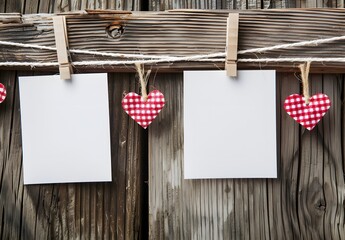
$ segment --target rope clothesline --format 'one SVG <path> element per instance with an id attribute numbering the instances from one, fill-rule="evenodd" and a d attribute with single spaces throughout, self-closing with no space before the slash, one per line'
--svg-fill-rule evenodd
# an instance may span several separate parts
<path id="1" fill-rule="evenodd" d="M 126 60 L 112 60 L 90 61 L 81 61 L 73 62 L 72 65 L 77 66 L 85 66 L 92 65 L 96 66 L 109 65 L 121 65 L 141 63 L 142 64 L 150 64 L 166 62 L 168 63 L 185 61 L 208 62 L 224 62 L 227 53 L 223 52 L 177 57 L 178 56 L 158 55 L 134 54 L 128 54 L 104 52 L 75 49 L 70 49 L 69 52 L 97 56 L 104 56 L 116 58 L 126 58 Z M 239 56 L 240 55 L 251 53 L 261 53 L 269 51 L 305 46 L 316 46 L 320 44 L 328 43 L 341 40 L 345 40 L 345 36 L 339 36 L 323 39 L 319 39 L 279 45 L 268 47 L 257 48 L 238 51 Z M 236 61 L 249 63 L 286 62 L 345 62 L 345 58 L 333 58 L 311 57 L 291 57 L 289 58 L 240 58 Z M 0 62 L 0 66 L 7 66 L 11 67 L 18 66 L 43 67 L 52 67 L 59 66 L 59 62 Z M 52 47 L 37 45 L 4 41 L 0 41 L 0 45 L 11 46 L 25 48 L 38 49 L 45 50 L 56 51 L 56 47 Z"/>

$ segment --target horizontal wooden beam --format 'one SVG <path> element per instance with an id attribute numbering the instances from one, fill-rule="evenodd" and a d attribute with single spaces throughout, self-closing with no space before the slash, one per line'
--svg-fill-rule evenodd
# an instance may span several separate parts
<path id="1" fill-rule="evenodd" d="M 66 14 L 70 48 L 106 52 L 129 54 L 142 54 L 180 56 L 225 52 L 226 36 L 226 24 L 229 11 L 178 10 L 165 12 L 117 12 L 112 11 L 87 13 L 87 12 L 70 13 Z M 327 38 L 345 35 L 345 9 L 285 9 L 283 10 L 257 10 L 240 12 L 239 35 L 239 50 L 273 46 L 288 43 Z M 52 15 L 48 14 L 26 15 L 21 16 L 17 14 L 0 14 L 0 41 L 7 41 L 40 45 L 55 47 Z M 294 57 L 303 58 L 315 57 L 322 58 L 345 58 L 345 41 L 337 41 L 331 43 L 265 52 L 258 54 L 249 54 L 239 55 L 238 58 L 290 58 Z M 57 62 L 57 57 L 55 51 L 4 46 L 0 45 L 0 62 L 12 61 L 29 62 Z M 224 62 L 194 62 L 185 62 L 151 64 L 145 67 L 159 71 L 174 72 L 189 69 L 224 69 Z M 244 63 L 238 62 L 238 69 L 274 69 L 287 72 L 296 71 L 299 63 Z M 319 63 L 312 63 L 311 72 L 345 73 L 344 63 L 336 62 Z M 117 66 L 97 66 L 77 67 L 74 72 L 106 71 L 111 72 L 115 71 L 128 72 L 134 71 L 134 67 L 130 65 L 119 65 Z M 113 58 L 72 53 L 72 61 L 122 60 Z M 34 70 L 55 71 L 59 68 L 41 67 Z M 0 69 L 33 69 L 30 67 L 3 67 Z"/>

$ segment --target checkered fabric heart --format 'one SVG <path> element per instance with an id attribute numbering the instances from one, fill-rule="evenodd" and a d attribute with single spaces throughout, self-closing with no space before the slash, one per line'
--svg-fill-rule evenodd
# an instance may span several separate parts
<path id="1" fill-rule="evenodd" d="M 164 95 L 158 90 L 154 90 L 148 94 L 147 102 L 139 95 L 135 93 L 131 92 L 124 97 L 122 101 L 122 106 L 126 113 L 135 121 L 141 126 L 146 129 L 157 116 L 163 107 L 164 107 L 165 103 Z"/>
<path id="2" fill-rule="evenodd" d="M 4 85 L 0 83 L 0 103 L 2 103 L 5 99 L 7 94 L 6 89 Z"/>
<path id="3" fill-rule="evenodd" d="M 312 130 L 321 119 L 326 113 L 331 106 L 331 102 L 328 96 L 324 94 L 320 93 L 312 96 L 309 101 L 309 104 L 307 105 L 303 96 L 297 94 L 293 94 L 286 98 L 284 103 L 284 107 L 287 113 L 295 120 L 308 130 Z"/>

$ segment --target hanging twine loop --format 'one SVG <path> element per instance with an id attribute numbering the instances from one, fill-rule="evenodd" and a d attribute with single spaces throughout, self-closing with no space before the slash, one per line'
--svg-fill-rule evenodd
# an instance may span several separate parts
<path id="1" fill-rule="evenodd" d="M 149 76 L 150 76 L 151 70 L 148 70 L 145 75 L 144 68 L 144 66 L 140 63 L 135 63 L 135 65 L 138 75 L 140 83 L 141 89 L 141 96 L 143 97 L 144 101 L 146 101 L 148 97 L 147 92 L 147 84 Z"/>
<path id="2" fill-rule="evenodd" d="M 306 105 L 307 104 L 308 106 L 310 97 L 309 90 L 309 79 L 308 81 L 310 67 L 311 63 L 309 60 L 308 62 L 299 65 L 299 68 L 301 72 L 302 84 L 303 90 L 303 94 L 305 101 Z"/>

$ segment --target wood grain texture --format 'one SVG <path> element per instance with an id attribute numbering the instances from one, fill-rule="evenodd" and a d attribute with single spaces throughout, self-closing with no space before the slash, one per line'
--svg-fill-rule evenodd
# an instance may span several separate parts
<path id="1" fill-rule="evenodd" d="M 166 95 L 167 104 L 157 120 L 149 127 L 149 231 L 151 239 L 344 239 L 344 181 L 345 161 L 343 155 L 345 146 L 344 115 L 344 75 L 312 75 L 312 93 L 322 91 L 330 96 L 333 106 L 312 134 L 302 130 L 281 108 L 277 107 L 278 141 L 279 153 L 278 162 L 279 178 L 274 180 L 183 180 L 183 106 L 182 73 L 152 75 L 150 89 L 158 88 Z M 123 112 L 119 104 L 124 91 L 138 91 L 133 74 L 109 74 L 109 90 L 111 113 L 113 172 L 113 183 L 41 185 L 24 187 L 22 182 L 20 121 L 17 76 L 32 74 L 27 72 L 1 71 L 1 82 L 7 86 L 8 98 L 0 107 L 0 239 L 140 239 L 143 200 L 142 196 L 144 167 L 142 161 L 146 146 L 143 132 Z M 164 10 L 178 8 L 241 9 L 307 7 L 344 7 L 344 1 L 290 1 L 286 0 L 262 1 L 227 1 L 149 0 L 150 10 Z M 0 4 L 0 11 L 30 13 L 36 11 L 47 13 L 73 11 L 88 8 L 106 8 L 128 10 L 140 10 L 138 1 L 51 0 L 47 1 L 26 0 L 2 0 Z M 92 35 L 85 33 L 86 25 L 76 24 L 75 46 L 92 45 L 93 49 L 107 50 L 116 45 L 116 51 L 123 46 L 125 52 L 138 43 L 115 43 L 108 39 L 104 46 L 104 26 L 114 19 L 108 19 L 91 26 L 103 29 L 94 31 Z M 38 30 L 30 23 L 19 27 L 9 26 L 5 32 L 0 25 L 0 39 L 10 39 L 11 34 L 17 41 L 54 45 L 54 42 L 31 38 L 39 34 L 53 38 L 49 23 Z M 264 46 L 268 40 L 275 42 L 313 39 L 319 35 L 308 35 L 298 28 L 288 27 L 289 31 L 280 35 L 275 31 L 268 31 L 260 38 L 249 37 L 241 42 L 251 41 L 259 46 Z M 277 73 L 277 105 L 281 106 L 287 95 L 300 91 L 300 85 L 294 74 Z M 343 34 L 343 16 L 333 18 L 335 13 L 332 9 L 326 14 L 319 14 L 320 20 L 314 27 L 327 36 Z M 19 54 L 20 59 L 38 59 L 44 55 L 50 61 L 56 57 L 53 53 L 32 51 L 27 57 L 21 49 L 9 49 L 7 53 L 2 47 L 1 54 L 11 61 L 10 55 Z M 130 23 L 132 34 L 147 24 L 150 31 L 157 27 L 148 20 L 137 19 Z M 245 31 L 254 35 L 266 28 L 268 22 L 272 22 L 273 17 L 265 20 L 266 16 L 258 16 L 259 25 Z M 343 54 L 343 50 L 336 51 L 344 45 L 340 43 L 335 50 L 332 43 L 309 54 Z M 167 26 L 189 20 L 189 12 L 182 19 L 166 22 L 165 13 L 161 13 L 160 25 Z M 217 28 L 206 29 L 212 35 L 223 34 L 222 21 L 218 21 Z M 189 64 L 188 68 L 222 68 L 222 66 Z M 195 12 L 195 26 L 204 27 L 199 20 L 206 15 Z M 143 40 L 152 41 L 152 33 L 146 31 Z M 164 37 L 170 38 L 178 33 L 179 29 L 169 28 L 175 30 Z M 200 52 L 200 49 L 183 49 L 188 53 Z M 219 43 L 211 45 L 217 50 L 224 47 Z M 133 71 L 127 67 L 120 69 L 106 71 Z M 284 71 L 294 71 L 292 66 L 284 66 Z M 284 16 L 290 21 L 296 10 L 292 10 L 291 16 Z M 140 50 L 150 49 L 145 44 L 140 46 Z M 187 66 L 183 64 L 175 69 L 180 71 Z M 279 19 L 274 23 L 280 29 Z M 259 66 L 242 66 L 246 68 L 256 68 Z M 215 16 L 211 15 L 206 17 L 213 20 Z M 342 69 L 343 65 L 338 65 L 336 69 Z M 325 72 L 333 70 L 324 67 Z M 17 35 L 24 31 L 29 34 Z M 157 68 L 167 68 L 163 64 Z M 155 49 L 146 52 L 156 53 Z M 73 56 L 82 59 L 86 56 Z M 283 28 L 291 25 L 284 23 Z M 278 69 L 281 65 L 271 66 Z M 248 16 L 257 14 L 248 12 Z M 223 17 L 227 12 L 220 12 Z M 182 13 L 171 13 L 178 16 Z"/>
<path id="2" fill-rule="evenodd" d="M 261 0 L 250 0 L 246 1 L 238 0 L 225 0 L 221 1 L 209 0 L 150 0 L 149 2 L 151 10 L 155 11 L 159 11 L 175 9 L 237 9 L 241 10 L 250 9 L 263 9 L 286 8 L 327 8 L 344 7 L 344 1 L 330 0 Z"/>
<path id="3" fill-rule="evenodd" d="M 278 147 L 278 179 L 208 180 L 183 180 L 183 99 L 183 74 L 168 74 L 157 76 L 154 86 L 165 94 L 168 101 L 157 122 L 153 123 L 149 131 L 149 195 L 150 239 L 345 239 L 344 222 L 344 143 L 344 75 L 314 74 L 310 77 L 312 95 L 321 91 L 331 97 L 332 107 L 317 127 L 311 132 L 304 130 L 282 110 L 283 100 L 292 93 L 300 93 L 301 86 L 296 73 L 277 73 L 277 125 Z M 330 7 L 343 6 L 343 1 L 286 1 L 270 1 L 268 8 L 313 7 Z M 238 2 L 226 1 L 222 8 L 232 9 L 261 8 L 255 1 Z M 173 6 L 178 8 L 180 3 L 186 1 L 151 0 L 151 9 L 169 9 Z M 250 37 L 252 42 L 259 41 L 263 44 L 267 41 L 273 41 L 268 30 L 263 38 Z M 268 18 L 255 27 L 255 31 L 259 31 L 269 22 L 275 24 Z M 303 30 L 296 28 L 293 37 L 299 37 Z M 296 27 L 289 24 L 283 24 L 289 35 L 290 28 Z M 324 46 L 316 52 L 320 54 L 328 46 Z M 239 44 L 245 44 L 246 38 L 242 37 Z M 280 17 L 291 20 L 292 15 Z M 291 37 L 285 35 L 282 42 Z M 214 10 L 217 5 L 211 5 Z M 331 70 L 327 67 L 325 73 Z M 246 26 L 249 22 L 241 23 Z M 334 32 L 333 28 L 328 32 Z M 279 32 L 276 36 L 282 36 Z M 274 27 L 270 30 L 275 31 Z"/>
<path id="4" fill-rule="evenodd" d="M 113 181 L 109 183 L 91 183 L 24 186 L 22 176 L 22 155 L 20 117 L 20 107 L 17 76 L 32 74 L 27 72 L 1 71 L 1 82 L 7 87 L 8 95 L 6 101 L 0 105 L 0 217 L 0 239 L 116 239 L 141 239 L 144 235 L 142 229 L 142 212 L 144 181 L 141 170 L 144 157 L 143 131 L 122 111 L 121 104 L 122 95 L 124 91 L 139 91 L 134 74 L 109 74 L 109 90 L 112 155 L 112 173 Z M 0 6 L 1 12 L 43 13 L 60 12 L 72 10 L 80 10 L 82 5 L 75 3 L 79 1 L 51 1 L 25 0 L 21 1 L 1 1 Z M 89 1 L 89 7 L 96 8 L 103 8 L 108 1 Z M 19 23 L 17 14 L 11 14 L 11 22 Z"/>
<path id="5" fill-rule="evenodd" d="M 294 74 L 279 73 L 277 79 L 278 157 L 278 179 L 190 180 L 183 180 L 183 74 L 158 74 L 152 88 L 162 90 L 167 100 L 167 104 L 149 130 L 149 195 L 150 239 L 341 239 L 345 238 L 344 219 L 344 177 L 341 133 L 342 123 L 343 76 L 339 75 L 311 75 L 312 94 L 322 92 L 331 97 L 332 107 L 320 124 L 311 132 L 301 129 L 281 108 L 283 102 L 288 95 L 301 92 L 299 81 Z"/>
<path id="6" fill-rule="evenodd" d="M 67 18 L 69 42 L 70 48 L 118 53 L 134 53 L 179 56 L 225 52 L 226 20 L 229 11 L 199 11 L 175 10 L 168 12 L 150 13 L 136 12 L 129 14 L 69 14 Z M 273 46 L 285 43 L 293 43 L 308 40 L 341 36 L 345 34 L 345 27 L 343 23 L 345 18 L 345 11 L 341 9 L 291 9 L 287 10 L 245 11 L 240 13 L 239 40 L 239 50 Z M 51 15 L 24 15 L 22 19 L 23 23 L 8 23 L 0 24 L 0 40 L 19 42 L 50 46 L 55 46 L 54 35 L 51 20 Z M 239 58 L 248 58 L 333 57 L 344 58 L 345 47 L 344 40 L 331 43 L 273 51 L 259 54 L 250 54 L 240 55 Z M 56 53 L 53 51 L 3 46 L 0 46 L 1 61 L 49 61 L 56 62 Z M 169 71 L 181 71 L 181 69 L 224 69 L 224 62 L 217 63 L 207 62 L 202 63 L 189 61 L 187 65 L 183 63 L 173 63 L 152 64 L 152 68 Z M 277 69 L 283 71 L 296 71 L 296 63 L 243 63 L 239 62 L 237 67 L 247 69 Z M 312 71 L 325 72 L 344 72 L 343 64 L 339 62 L 323 63 L 313 63 Z M 98 67 L 94 66 L 78 67 L 76 72 L 89 71 L 128 71 L 128 66 L 121 65 L 115 66 L 104 65 Z M 124 32 L 120 37 L 115 39 L 107 36 L 106 27 L 120 23 L 125 28 Z M 72 54 L 72 61 L 99 60 L 109 60 L 109 57 L 97 57 L 92 55 L 78 54 Z M 123 60 L 123 58 L 112 59 L 110 60 Z"/>
<path id="7" fill-rule="evenodd" d="M 141 172 L 142 164 L 142 130 L 123 113 L 121 106 L 122 95 L 124 91 L 137 91 L 138 89 L 132 74 L 119 74 L 109 76 L 109 90 L 111 114 L 112 171 L 113 181 L 109 183 L 94 183 L 66 184 L 23 186 L 22 173 L 22 164 L 19 102 L 17 81 L 15 72 L 2 72 L 2 82 L 7 86 L 8 96 L 4 104 L 0 104 L 0 131 L 1 135 L 0 162 L 1 181 L 0 198 L 0 239 L 139 239 L 141 228 L 141 212 L 143 181 Z"/>
<path id="8" fill-rule="evenodd" d="M 237 0 L 225 0 L 221 1 L 209 0 L 187 0 L 183 1 L 179 0 L 149 0 L 149 6 L 150 10 L 155 11 L 161 11 L 175 9 L 242 9 L 240 10 L 249 9 L 265 9 L 269 8 L 270 2 L 279 2 L 276 0 L 272 1 L 266 0 L 260 1 L 262 0 L 251 0 L 247 1 Z"/>

